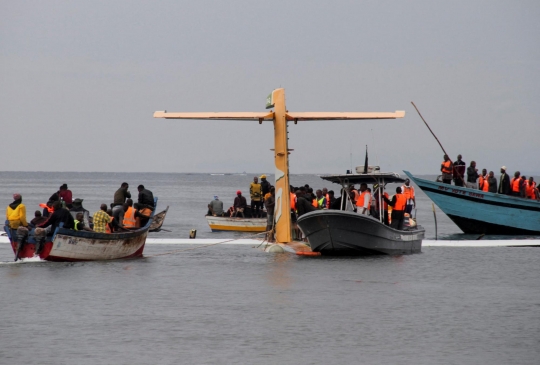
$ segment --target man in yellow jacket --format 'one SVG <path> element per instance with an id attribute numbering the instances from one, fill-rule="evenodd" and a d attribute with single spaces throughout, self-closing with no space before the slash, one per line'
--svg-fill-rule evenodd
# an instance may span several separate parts
<path id="1" fill-rule="evenodd" d="M 9 227 L 15 230 L 21 226 L 28 228 L 28 224 L 26 218 L 26 209 L 24 204 L 22 204 L 22 196 L 16 192 L 13 196 L 14 201 L 6 207 L 6 218 L 9 222 Z"/>

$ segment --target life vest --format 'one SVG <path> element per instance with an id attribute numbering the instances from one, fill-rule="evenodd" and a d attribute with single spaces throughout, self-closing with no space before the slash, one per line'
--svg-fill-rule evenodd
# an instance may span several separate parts
<path id="1" fill-rule="evenodd" d="M 532 184 L 527 181 L 526 193 L 526 197 L 534 200 L 535 199 L 536 199 L 535 189 L 536 187 L 536 182 L 533 182 Z"/>
<path id="2" fill-rule="evenodd" d="M 76 220 L 74 220 L 74 228 L 72 228 L 76 231 L 78 231 L 78 227 L 77 226 L 79 222 L 80 224 L 80 221 Z"/>
<path id="3" fill-rule="evenodd" d="M 518 193 L 520 192 L 521 182 L 521 178 L 513 178 L 511 181 L 511 187 L 512 191 Z"/>
<path id="4" fill-rule="evenodd" d="M 135 210 L 133 207 L 129 207 L 127 211 L 124 213 L 123 226 L 127 228 L 134 228 L 136 227 Z"/>
<path id="5" fill-rule="evenodd" d="M 151 210 L 147 208 L 142 208 L 144 209 L 139 210 L 140 213 L 146 216 L 150 216 L 152 212 Z M 140 217 L 136 217 L 136 227 L 141 227 L 141 219 Z"/>
<path id="6" fill-rule="evenodd" d="M 443 164 L 442 172 L 448 174 L 452 174 L 452 170 L 451 166 L 452 162 L 449 160 L 447 161 L 443 161 L 442 166 Z"/>
<path id="7" fill-rule="evenodd" d="M 290 195 L 290 205 L 291 209 L 295 211 L 296 209 L 296 196 L 295 194 L 291 192 Z"/>
<path id="8" fill-rule="evenodd" d="M 329 194 L 326 194 L 325 199 L 326 197 L 326 208 L 329 209 L 330 209 L 330 198 Z"/>
<path id="9" fill-rule="evenodd" d="M 356 202 L 356 206 L 362 208 L 364 208 L 364 202 L 366 198 L 366 194 L 368 201 L 367 212 L 369 212 L 371 208 L 371 195 L 367 190 L 363 192 L 362 192 Z"/>
<path id="10" fill-rule="evenodd" d="M 481 176 L 480 178 L 482 182 L 482 185 L 480 185 L 481 190 L 485 192 L 488 192 L 489 190 L 489 184 L 488 177 L 483 177 Z"/>
<path id="11" fill-rule="evenodd" d="M 403 194 L 397 194 L 395 195 L 396 199 L 395 203 L 393 207 L 393 210 L 399 211 L 403 211 L 405 210 L 406 202 L 407 200 Z"/>
<path id="12" fill-rule="evenodd" d="M 109 233 L 108 234 L 112 233 L 111 226 L 111 224 L 110 224 L 113 220 L 115 218 L 111 217 L 110 218 L 110 222 L 106 224 L 105 229 L 105 233 Z"/>
<path id="13" fill-rule="evenodd" d="M 406 197 L 407 201 L 410 200 L 411 200 L 415 197 L 414 194 L 414 188 L 411 186 L 402 185 L 402 194 Z M 411 202 L 412 204 L 412 201 Z"/>
<path id="14" fill-rule="evenodd" d="M 318 205 L 318 209 L 327 209 L 326 206 L 325 201 L 325 197 L 322 197 L 317 201 Z M 324 206 L 323 205 L 324 202 Z"/>
<path id="15" fill-rule="evenodd" d="M 54 211 L 55 210 L 51 207 L 47 206 L 48 205 L 44 203 L 40 203 L 39 206 L 45 209 L 48 209 L 46 210 L 50 213 L 53 213 Z"/>
<path id="16" fill-rule="evenodd" d="M 313 198 L 312 202 L 312 206 L 316 208 L 318 208 L 318 203 L 316 198 L 317 197 Z"/>

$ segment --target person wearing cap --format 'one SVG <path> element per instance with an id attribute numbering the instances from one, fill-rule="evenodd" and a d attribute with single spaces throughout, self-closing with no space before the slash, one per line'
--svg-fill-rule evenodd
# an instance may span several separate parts
<path id="1" fill-rule="evenodd" d="M 71 209 L 72 207 L 72 194 L 71 190 L 68 189 L 68 185 L 64 183 L 61 187 L 60 185 L 59 194 L 59 198 L 65 202 L 67 208 Z"/>
<path id="2" fill-rule="evenodd" d="M 223 202 L 219 200 L 218 196 L 216 195 L 215 195 L 213 200 L 208 204 L 208 210 L 209 208 L 207 215 L 218 216 L 222 216 L 224 215 L 223 206 Z"/>
<path id="3" fill-rule="evenodd" d="M 236 193 L 237 193 L 237 195 L 234 201 L 233 206 L 233 215 L 235 218 L 239 212 L 244 218 L 244 211 L 247 206 L 247 202 L 245 197 L 241 195 L 243 194 L 242 193 L 239 189 Z"/>
<path id="4" fill-rule="evenodd" d="M 78 198 L 74 200 L 72 204 L 72 208 L 69 209 L 70 212 L 82 212 L 84 215 L 84 212 L 90 212 L 82 206 L 83 199 Z"/>
<path id="5" fill-rule="evenodd" d="M 267 178 L 265 174 L 264 174 L 260 176 L 261 181 L 262 195 L 264 198 L 269 192 L 270 194 L 271 185 L 267 180 Z"/>
<path id="6" fill-rule="evenodd" d="M 26 218 L 26 208 L 24 204 L 22 204 L 22 195 L 16 192 L 13 196 L 14 201 L 6 207 L 6 219 L 8 220 L 8 224 L 10 228 L 15 230 L 22 226 L 28 228 L 28 224 Z"/>
<path id="7" fill-rule="evenodd" d="M 256 218 L 260 218 L 263 202 L 262 186 L 258 181 L 258 177 L 253 177 L 253 181 L 250 185 L 251 210 L 252 217 Z"/>
<path id="8" fill-rule="evenodd" d="M 506 166 L 502 166 L 500 171 L 501 173 L 499 184 L 498 193 L 500 194 L 509 195 L 511 194 L 510 183 L 510 179 L 507 173 L 506 172 Z"/>
<path id="9" fill-rule="evenodd" d="M 415 196 L 414 187 L 410 186 L 410 179 L 406 178 L 405 183 L 401 188 L 403 193 L 407 200 L 406 204 L 405 213 L 409 213 L 409 215 L 412 211 L 413 207 L 416 208 Z"/>

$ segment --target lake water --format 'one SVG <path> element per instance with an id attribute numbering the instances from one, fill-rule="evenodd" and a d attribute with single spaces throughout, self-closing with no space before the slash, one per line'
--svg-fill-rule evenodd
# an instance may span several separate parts
<path id="1" fill-rule="evenodd" d="M 5 244 L 0 247 L 0 305 L 2 309 L 0 332 L 0 364 L 402 364 L 538 364 L 540 357 L 540 248 L 424 248 L 422 254 L 394 257 L 346 258 L 305 258 L 287 254 L 269 254 L 248 246 L 221 245 L 151 257 L 156 254 L 195 246 L 147 245 L 144 259 L 107 262 L 69 263 L 14 263 L 12 250 Z M 0 176 L 0 200 L 8 205 L 14 192 L 22 193 L 29 217 L 64 181 L 89 211 L 97 211 L 101 203 L 110 203 L 114 192 L 123 180 L 129 182 L 133 193 L 141 182 L 159 198 L 158 209 L 171 206 L 163 228 L 173 231 L 150 234 L 157 238 L 188 238 L 190 229 L 197 229 L 197 238 L 241 238 L 246 234 L 211 233 L 204 217 L 207 203 L 217 194 L 228 208 L 239 188 L 247 194 L 252 175 L 2 172 Z M 434 239 L 435 233 L 431 201 L 417 189 L 418 220 L 426 229 L 426 239 Z M 438 238 L 473 239 L 477 237 L 464 235 L 437 209 Z M 315 188 L 333 187 L 314 175 L 291 175 L 292 185 L 309 184 Z"/>

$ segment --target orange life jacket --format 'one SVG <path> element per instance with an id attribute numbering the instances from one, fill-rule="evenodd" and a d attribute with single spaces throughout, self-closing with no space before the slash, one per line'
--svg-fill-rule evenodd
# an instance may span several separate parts
<path id="1" fill-rule="evenodd" d="M 325 199 L 326 197 L 326 208 L 329 209 L 330 209 L 330 199 L 329 194 L 326 194 Z"/>
<path id="2" fill-rule="evenodd" d="M 290 192 L 290 206 L 292 210 L 296 210 L 296 195 L 294 193 Z"/>
<path id="3" fill-rule="evenodd" d="M 112 217 L 110 217 L 110 221 L 107 225 L 106 223 L 105 229 L 105 233 L 110 233 L 108 234 L 112 233 L 111 224 L 114 218 Z"/>
<path id="4" fill-rule="evenodd" d="M 150 216 L 152 212 L 153 211 L 148 208 L 144 208 L 138 211 L 140 212 L 140 213 L 146 216 Z M 140 217 L 136 217 L 136 227 L 141 227 L 141 219 Z"/>
<path id="5" fill-rule="evenodd" d="M 448 174 L 452 174 L 452 170 L 451 166 L 452 162 L 449 160 L 447 161 L 443 161 L 442 166 L 443 164 L 442 172 Z"/>
<path id="6" fill-rule="evenodd" d="M 527 181 L 526 193 L 526 197 L 532 199 L 536 199 L 535 189 L 536 187 L 536 182 L 533 182 L 532 184 Z"/>
<path id="7" fill-rule="evenodd" d="M 48 209 L 46 210 L 50 213 L 53 213 L 54 211 L 55 210 L 51 207 L 47 206 L 47 204 L 45 203 L 40 203 L 39 206 L 45 209 Z"/>
<path id="8" fill-rule="evenodd" d="M 411 186 L 409 186 L 403 185 L 402 188 L 403 193 L 402 193 L 406 198 L 407 200 L 412 199 L 415 197 L 414 194 L 414 188 Z"/>
<path id="9" fill-rule="evenodd" d="M 407 199 L 406 198 L 404 195 L 405 194 L 396 194 L 395 197 L 396 197 L 396 201 L 393 207 L 393 210 L 402 211 L 406 210 L 405 209 Z"/>
<path id="10" fill-rule="evenodd" d="M 480 178 L 482 182 L 482 185 L 480 185 L 481 190 L 485 192 L 487 192 L 489 191 L 489 187 L 488 176 L 484 177 L 481 176 Z"/>
<path id="11" fill-rule="evenodd" d="M 368 198 L 368 205 L 367 210 L 369 213 L 371 206 L 371 195 L 366 189 L 365 191 L 361 193 L 359 197 L 356 201 L 356 206 L 359 207 L 363 208 L 364 206 L 364 202 L 367 194 Z"/>
<path id="12" fill-rule="evenodd" d="M 521 183 L 521 179 L 520 177 L 518 178 L 513 178 L 511 181 L 511 188 L 513 192 L 517 192 L 518 194 L 520 191 Z"/>
<path id="13" fill-rule="evenodd" d="M 318 208 L 318 203 L 316 198 L 315 197 L 312 201 L 312 203 L 313 207 Z"/>
<path id="14" fill-rule="evenodd" d="M 127 228 L 134 228 L 136 227 L 135 210 L 133 207 L 129 207 L 127 211 L 124 213 L 123 226 Z"/>

